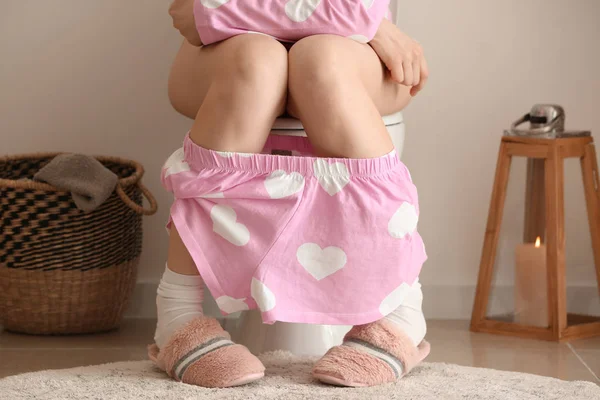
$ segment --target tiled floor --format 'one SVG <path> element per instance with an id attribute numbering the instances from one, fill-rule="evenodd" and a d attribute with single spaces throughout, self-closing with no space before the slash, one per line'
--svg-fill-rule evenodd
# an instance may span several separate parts
<path id="1" fill-rule="evenodd" d="M 600 383 L 600 338 L 572 342 L 571 344 L 559 344 L 472 333 L 468 332 L 468 323 L 464 321 L 429 321 L 428 339 L 432 342 L 432 353 L 427 361 L 454 363 L 463 365 L 524 372 L 554 377 L 569 380 L 585 380 Z M 146 358 L 146 345 L 151 342 L 154 328 L 154 320 L 127 320 L 119 332 L 96 335 L 68 337 L 37 337 L 4 333 L 0 334 L 0 377 L 31 371 L 46 369 L 63 368 L 128 360 L 140 360 Z"/>

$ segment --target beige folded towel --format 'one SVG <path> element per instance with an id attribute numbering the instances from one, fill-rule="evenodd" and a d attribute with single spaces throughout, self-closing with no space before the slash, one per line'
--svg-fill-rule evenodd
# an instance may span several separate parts
<path id="1" fill-rule="evenodd" d="M 114 190 L 118 182 L 118 177 L 95 158 L 90 156 L 78 154 L 63 154 L 57 156 L 39 171 L 34 175 L 34 180 L 43 181 L 56 187 L 63 190 L 70 191 L 73 199 L 77 207 L 86 212 L 90 212 L 96 209 L 107 200 Z"/>

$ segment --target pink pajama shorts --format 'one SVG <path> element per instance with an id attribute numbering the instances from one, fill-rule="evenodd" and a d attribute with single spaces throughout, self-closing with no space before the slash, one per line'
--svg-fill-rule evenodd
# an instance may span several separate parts
<path id="1" fill-rule="evenodd" d="M 284 42 L 293 42 L 308 36 L 320 34 L 333 34 L 348 37 L 363 43 L 369 42 L 374 36 L 382 20 L 389 15 L 389 0 L 194 0 L 194 14 L 196 26 L 202 41 L 206 45 L 245 33 L 259 33 L 268 35 Z"/>
<path id="2" fill-rule="evenodd" d="M 401 305 L 407 291 L 417 278 L 427 255 L 417 228 L 419 212 L 417 191 L 405 165 L 400 162 L 395 152 L 376 159 L 332 159 L 312 157 L 305 137 L 272 137 L 266 147 L 275 152 L 305 154 L 300 156 L 214 152 L 200 147 L 186 137 L 182 148 L 174 152 L 162 169 L 162 183 L 174 196 L 170 223 L 174 224 L 222 312 L 228 314 L 259 307 L 264 323 L 279 321 L 305 323 L 355 325 L 379 320 Z"/>

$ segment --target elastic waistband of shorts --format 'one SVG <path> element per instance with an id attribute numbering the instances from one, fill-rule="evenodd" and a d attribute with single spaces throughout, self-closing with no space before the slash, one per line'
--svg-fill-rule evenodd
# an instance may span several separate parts
<path id="1" fill-rule="evenodd" d="M 369 159 L 323 158 L 307 156 L 296 156 L 261 154 L 254 154 L 227 152 L 220 152 L 206 149 L 194 143 L 187 134 L 184 141 L 184 150 L 185 160 L 192 169 L 197 171 L 205 169 L 220 170 L 236 172 L 263 174 L 269 174 L 277 170 L 283 170 L 288 173 L 297 172 L 304 176 L 375 176 L 384 174 L 397 168 L 401 163 L 395 150 L 381 157 Z"/>

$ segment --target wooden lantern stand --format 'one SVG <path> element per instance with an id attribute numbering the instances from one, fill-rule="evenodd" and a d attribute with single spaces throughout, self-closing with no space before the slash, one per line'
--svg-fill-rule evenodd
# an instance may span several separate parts
<path id="1" fill-rule="evenodd" d="M 600 294 L 600 183 L 594 142 L 592 136 L 584 137 L 546 139 L 504 136 L 501 143 L 488 218 L 471 323 L 471 331 L 515 336 L 561 342 L 575 339 L 600 336 L 600 317 L 572 314 L 567 314 L 566 293 L 564 186 L 564 159 L 578 157 L 581 162 L 589 225 L 591 235 L 597 281 Z M 548 327 L 537 327 L 490 319 L 486 316 L 501 225 L 512 156 L 528 157 L 524 243 L 532 243 L 538 236 L 545 237 L 547 266 Z"/>

